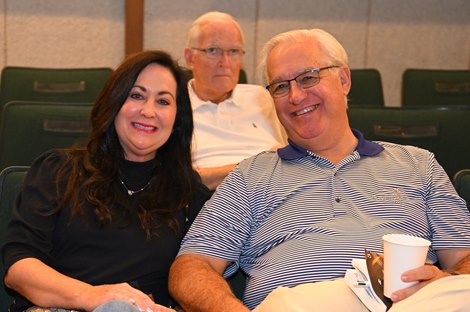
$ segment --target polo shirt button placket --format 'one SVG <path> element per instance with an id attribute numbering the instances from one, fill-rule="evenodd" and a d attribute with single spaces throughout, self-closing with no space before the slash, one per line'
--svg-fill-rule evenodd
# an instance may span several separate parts
<path id="1" fill-rule="evenodd" d="M 335 179 L 337 176 L 337 170 L 335 169 L 334 168 L 332 172 L 333 180 L 333 186 L 335 183 Z M 333 194 L 335 202 L 338 203 L 340 202 L 340 198 L 336 197 L 334 193 L 335 193 L 335 186 L 333 189 Z"/>

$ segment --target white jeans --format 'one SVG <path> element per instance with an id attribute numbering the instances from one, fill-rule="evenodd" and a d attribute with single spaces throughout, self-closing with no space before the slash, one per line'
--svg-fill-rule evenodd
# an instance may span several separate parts
<path id="1" fill-rule="evenodd" d="M 342 278 L 338 280 L 314 283 L 303 284 L 292 288 L 280 287 L 271 292 L 259 306 L 252 311 L 254 312 L 308 312 L 321 311 L 342 312 L 346 311 L 353 312 L 367 312 L 368 310 L 350 289 Z M 425 311 L 430 312 L 434 311 L 439 312 L 470 312 L 470 274 L 466 274 L 442 278 L 433 282 L 424 287 L 413 295 L 402 301 L 393 305 L 389 312 L 395 312 Z"/>

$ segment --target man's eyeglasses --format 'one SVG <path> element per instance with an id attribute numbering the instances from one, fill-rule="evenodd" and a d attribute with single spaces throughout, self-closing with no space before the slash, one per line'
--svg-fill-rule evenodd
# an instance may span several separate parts
<path id="1" fill-rule="evenodd" d="M 341 67 L 336 65 L 333 65 L 324 67 L 311 69 L 304 72 L 297 76 L 292 79 L 275 82 L 265 87 L 270 93 L 273 98 L 281 97 L 287 95 L 289 92 L 291 87 L 290 82 L 295 80 L 298 86 L 302 88 L 302 89 L 306 89 L 312 87 L 316 85 L 320 82 L 320 72 L 327 69 Z"/>
<path id="2" fill-rule="evenodd" d="M 194 50 L 200 51 L 205 53 L 206 57 L 210 59 L 220 59 L 225 53 L 233 60 L 237 60 L 241 58 L 245 53 L 245 51 L 241 49 L 232 48 L 232 49 L 225 50 L 221 48 L 215 47 L 211 47 L 207 48 L 191 48 Z"/>

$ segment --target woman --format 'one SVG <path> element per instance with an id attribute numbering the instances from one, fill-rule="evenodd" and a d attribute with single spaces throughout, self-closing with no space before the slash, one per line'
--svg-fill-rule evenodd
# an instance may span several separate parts
<path id="1" fill-rule="evenodd" d="M 31 167 L 13 213 L 2 254 L 6 270 L 5 285 L 18 293 L 11 311 L 46 311 L 30 307 L 55 307 L 84 311 L 92 311 L 102 304 L 111 300 L 121 300 L 141 311 L 174 311 L 163 307 L 171 304 L 167 289 L 167 276 L 169 267 L 177 253 L 182 237 L 203 204 L 210 195 L 191 166 L 190 148 L 193 126 L 191 109 L 185 76 L 169 55 L 160 51 L 145 51 L 126 59 L 107 81 L 91 112 L 91 135 L 85 148 L 73 148 L 49 151 L 38 158 Z"/>

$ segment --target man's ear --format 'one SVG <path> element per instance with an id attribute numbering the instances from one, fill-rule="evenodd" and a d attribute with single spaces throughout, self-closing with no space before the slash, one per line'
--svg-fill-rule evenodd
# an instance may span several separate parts
<path id="1" fill-rule="evenodd" d="M 187 68 L 192 70 L 193 68 L 193 59 L 194 55 L 192 50 L 189 48 L 185 48 L 184 50 L 184 54 L 186 65 Z"/>
<path id="2" fill-rule="evenodd" d="M 347 96 L 351 88 L 351 75 L 350 70 L 347 66 L 343 65 L 340 69 L 339 71 L 340 79 L 344 94 Z"/>

